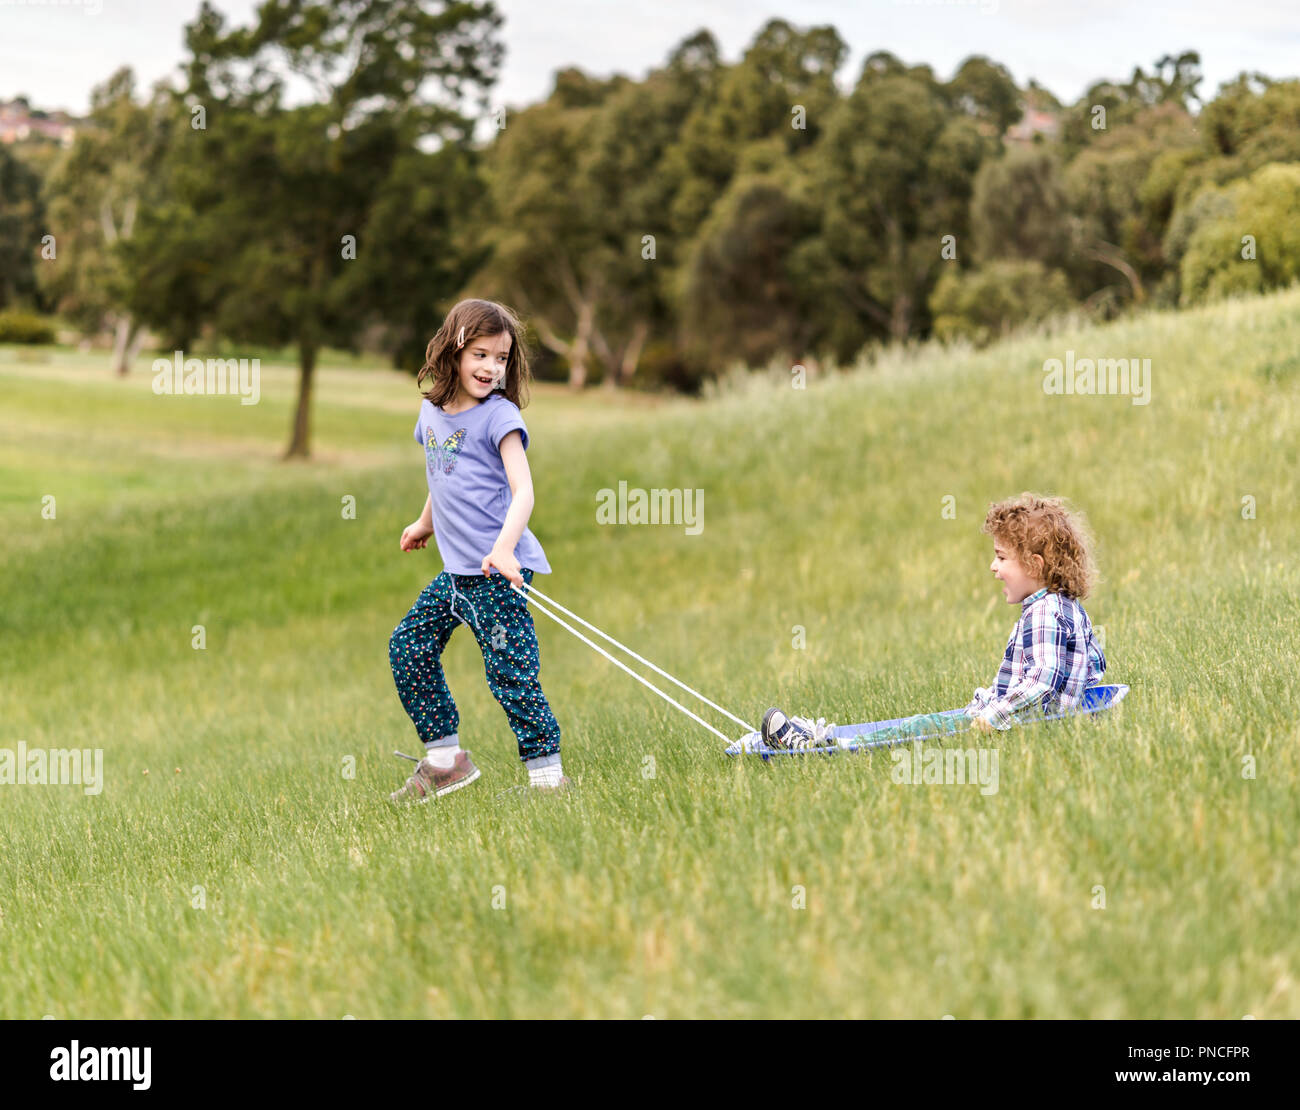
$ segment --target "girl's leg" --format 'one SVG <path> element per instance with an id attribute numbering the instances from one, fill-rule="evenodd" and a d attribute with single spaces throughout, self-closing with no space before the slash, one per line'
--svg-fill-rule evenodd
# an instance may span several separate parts
<path id="1" fill-rule="evenodd" d="M 390 663 L 399 696 L 419 735 L 426 745 L 457 735 L 459 723 L 458 711 L 446 683 L 440 657 L 458 620 L 452 609 L 449 576 L 445 571 L 426 587 L 391 636 L 389 646 Z"/>
<path id="2" fill-rule="evenodd" d="M 494 574 L 462 590 L 473 604 L 473 619 L 465 617 L 466 606 L 458 605 L 458 613 L 473 629 L 484 658 L 487 680 L 492 693 L 505 711 L 517 740 L 520 758 L 526 762 L 558 755 L 560 748 L 560 730 L 540 686 L 539 677 L 540 665 L 538 644 L 531 615 L 524 598 L 512 589 L 504 575 Z M 533 572 L 526 568 L 521 572 L 526 582 L 531 583 Z"/>

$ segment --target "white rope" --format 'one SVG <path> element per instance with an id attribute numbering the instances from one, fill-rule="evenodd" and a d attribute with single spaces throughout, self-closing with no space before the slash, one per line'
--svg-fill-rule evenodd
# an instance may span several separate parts
<path id="1" fill-rule="evenodd" d="M 525 583 L 530 592 L 612 644 L 634 659 L 666 678 L 715 710 L 751 732 L 757 732 L 750 724 L 711 701 L 695 690 L 644 658 L 549 597 L 530 584 Z"/>
<path id="2" fill-rule="evenodd" d="M 536 597 L 526 594 L 517 586 L 511 583 L 511 588 L 520 594 L 536 609 L 563 627 L 607 659 L 626 672 L 632 677 L 665 700 L 728 744 L 732 743 L 732 739 L 711 725 L 689 709 L 684 706 L 629 667 L 625 663 L 609 654 L 606 650 L 595 643 L 550 610 L 536 598 L 546 596 L 537 591 L 529 587 L 532 594 L 536 594 Z M 568 614 L 581 623 L 602 635 L 600 631 L 574 615 L 555 602 L 545 599 Z M 752 732 L 756 731 L 735 717 L 731 718 L 741 724 Z M 629 654 L 640 660 L 640 657 L 624 648 Z M 622 649 L 623 646 L 610 638 L 606 637 Z M 726 716 L 731 717 L 725 710 L 721 710 Z M 700 695 L 695 694 L 703 700 L 708 701 Z M 665 676 L 671 678 L 671 674 Z M 653 667 L 653 663 L 648 665 Z M 658 668 L 653 668 L 658 672 Z M 689 687 L 684 687 L 689 690 Z"/>

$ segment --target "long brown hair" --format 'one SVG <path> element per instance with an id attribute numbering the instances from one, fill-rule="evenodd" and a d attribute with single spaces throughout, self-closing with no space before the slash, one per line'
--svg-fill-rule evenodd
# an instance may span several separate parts
<path id="1" fill-rule="evenodd" d="M 455 305 L 427 346 L 425 362 L 417 376 L 417 385 L 422 385 L 427 377 L 431 386 L 421 394 L 434 405 L 441 407 L 453 401 L 458 392 L 460 356 L 475 338 L 497 336 L 504 332 L 512 338 L 505 376 L 496 390 L 522 409 L 527 404 L 530 375 L 527 354 L 522 341 L 523 327 L 513 311 L 500 303 L 478 299 L 465 299 Z"/>

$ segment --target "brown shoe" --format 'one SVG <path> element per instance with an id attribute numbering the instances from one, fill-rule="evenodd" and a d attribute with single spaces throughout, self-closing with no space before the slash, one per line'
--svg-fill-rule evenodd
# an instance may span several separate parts
<path id="1" fill-rule="evenodd" d="M 434 797 L 441 796 L 468 785 L 479 777 L 480 771 L 472 762 L 467 752 L 460 751 L 452 767 L 446 769 L 434 767 L 426 757 L 418 762 L 414 771 L 401 788 L 390 795 L 390 801 L 397 805 L 424 803 Z"/>

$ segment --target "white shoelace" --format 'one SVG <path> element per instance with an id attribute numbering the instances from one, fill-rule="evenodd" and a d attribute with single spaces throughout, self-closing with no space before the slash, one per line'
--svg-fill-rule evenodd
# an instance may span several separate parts
<path id="1" fill-rule="evenodd" d="M 825 718 L 817 718 L 816 721 L 795 716 L 790 718 L 791 724 L 795 726 L 795 735 L 787 745 L 792 749 L 803 749 L 817 747 L 834 747 L 837 742 L 833 732 L 837 726 L 833 723 L 828 724 Z"/>

